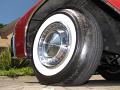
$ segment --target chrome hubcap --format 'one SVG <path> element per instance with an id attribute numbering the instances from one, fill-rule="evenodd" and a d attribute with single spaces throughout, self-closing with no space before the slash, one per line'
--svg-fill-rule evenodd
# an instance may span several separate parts
<path id="1" fill-rule="evenodd" d="M 53 68 L 60 65 L 63 61 L 64 62 L 65 59 L 69 51 L 70 44 L 71 44 L 70 40 L 71 34 L 70 36 L 69 28 L 64 25 L 63 23 L 59 22 L 55 22 L 53 23 L 52 23 L 46 27 L 41 36 L 39 42 L 38 48 L 37 51 L 38 49 L 39 58 L 40 62 L 46 67 L 49 68 Z"/>

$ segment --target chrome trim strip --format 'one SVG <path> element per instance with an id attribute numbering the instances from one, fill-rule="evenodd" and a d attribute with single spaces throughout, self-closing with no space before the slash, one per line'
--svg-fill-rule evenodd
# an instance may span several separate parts
<path id="1" fill-rule="evenodd" d="M 15 38 L 14 31 L 11 39 L 11 57 L 14 58 L 18 58 L 16 57 L 16 53 L 15 42 Z"/>

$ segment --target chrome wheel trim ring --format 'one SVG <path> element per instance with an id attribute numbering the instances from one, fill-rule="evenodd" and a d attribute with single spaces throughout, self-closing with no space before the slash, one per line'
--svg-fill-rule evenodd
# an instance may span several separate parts
<path id="1" fill-rule="evenodd" d="M 43 65 L 47 67 L 48 68 L 55 68 L 61 64 L 62 64 L 62 63 L 65 59 L 65 55 L 66 57 L 69 51 L 70 43 L 71 45 L 69 31 L 68 29 L 70 28 L 66 28 L 62 23 L 58 22 L 55 22 L 49 25 L 48 26 L 43 32 L 40 38 L 38 48 L 39 59 Z"/>
<path id="2" fill-rule="evenodd" d="M 41 26 L 38 31 L 34 41 L 33 50 L 33 61 L 37 70 L 42 74 L 46 76 L 51 76 L 56 74 L 63 70 L 67 65 L 71 59 L 73 55 L 75 49 L 76 43 L 76 33 L 75 26 L 73 22 L 70 17 L 64 14 L 56 14 L 52 16 L 47 19 Z M 42 63 L 41 62 L 38 52 L 38 50 L 40 39 L 42 35 L 45 30 L 50 24 L 57 22 L 61 23 L 66 27 L 68 31 L 66 32 L 69 32 L 69 36 L 70 44 L 68 48 L 69 52 L 65 55 L 64 60 L 62 60 L 62 63 L 58 63 L 57 65 L 52 66 L 52 69 L 51 66 L 48 65 L 48 66 Z"/>

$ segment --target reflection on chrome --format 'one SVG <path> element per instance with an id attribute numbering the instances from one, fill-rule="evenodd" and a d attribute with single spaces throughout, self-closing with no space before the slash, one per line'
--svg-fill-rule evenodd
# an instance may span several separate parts
<path id="1" fill-rule="evenodd" d="M 60 22 L 55 22 L 49 25 L 48 26 L 44 31 L 41 36 L 39 42 L 38 49 L 39 59 L 42 64 L 48 68 L 50 68 L 60 65 L 68 53 L 69 52 L 70 40 L 69 30 L 68 29 L 70 28 L 68 28 L 63 24 Z"/>

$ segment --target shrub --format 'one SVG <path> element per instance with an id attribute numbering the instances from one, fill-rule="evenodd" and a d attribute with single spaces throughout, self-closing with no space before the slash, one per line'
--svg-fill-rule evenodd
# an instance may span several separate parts
<path id="1" fill-rule="evenodd" d="M 3 28 L 4 26 L 1 22 L 0 24 L 0 28 Z"/>
<path id="2" fill-rule="evenodd" d="M 30 65 L 30 60 L 18 59 L 11 59 L 11 53 L 10 48 L 8 48 L 4 49 L 1 53 L 0 58 L 0 69 L 3 70 L 8 70 L 12 68 L 16 68 L 14 69 L 18 68 L 27 67 Z"/>
<path id="3" fill-rule="evenodd" d="M 10 48 L 7 48 L 3 50 L 0 55 L 0 76 L 7 76 L 14 77 L 21 76 L 30 75 L 34 75 L 32 68 L 28 67 L 30 66 L 30 60 L 25 59 L 27 60 L 24 59 L 11 59 L 11 52 Z"/>
<path id="4" fill-rule="evenodd" d="M 11 58 L 10 49 L 8 48 L 6 49 L 1 52 L 0 59 L 0 69 L 6 70 L 10 70 L 8 69 L 11 68 Z"/>

